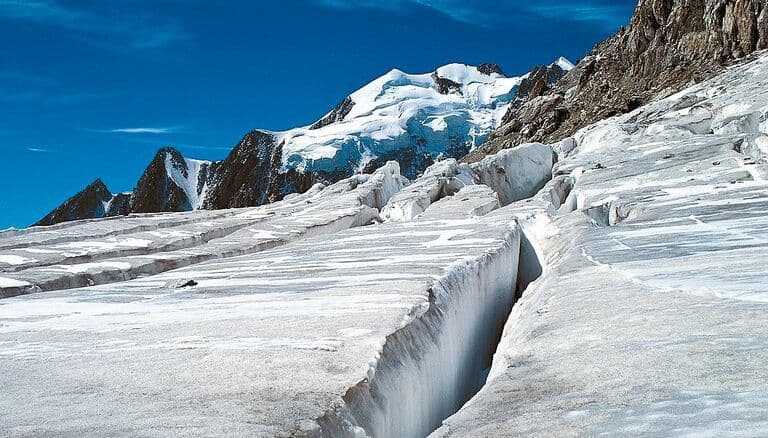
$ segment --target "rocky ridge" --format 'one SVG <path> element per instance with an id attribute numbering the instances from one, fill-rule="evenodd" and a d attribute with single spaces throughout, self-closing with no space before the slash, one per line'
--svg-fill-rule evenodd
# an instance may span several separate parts
<path id="1" fill-rule="evenodd" d="M 504 124 L 489 141 L 466 156 L 463 161 L 476 161 L 489 154 L 530 141 L 555 142 L 573 134 L 580 128 L 612 116 L 629 112 L 650 101 L 670 95 L 686 86 L 711 77 L 728 65 L 768 46 L 768 3 L 764 0 L 641 0 L 628 26 L 597 46 L 571 71 L 551 88 L 522 105 L 512 106 L 504 118 Z"/>

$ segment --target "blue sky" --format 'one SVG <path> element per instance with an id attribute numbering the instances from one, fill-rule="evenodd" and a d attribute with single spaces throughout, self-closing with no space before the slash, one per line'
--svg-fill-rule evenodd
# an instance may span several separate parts
<path id="1" fill-rule="evenodd" d="M 630 16 L 636 0 L 474 0 L 307 0 L 210 2 L 199 0 L 0 0 L 0 228 L 29 225 L 99 176 L 112 191 L 130 191 L 159 146 L 173 145 L 192 158 L 221 159 L 246 132 L 255 128 L 280 130 L 313 122 L 352 91 L 394 67 L 413 73 L 424 73 L 450 62 L 497 62 L 509 74 L 518 74 L 563 55 L 575 62 L 596 43 L 616 31 Z"/>

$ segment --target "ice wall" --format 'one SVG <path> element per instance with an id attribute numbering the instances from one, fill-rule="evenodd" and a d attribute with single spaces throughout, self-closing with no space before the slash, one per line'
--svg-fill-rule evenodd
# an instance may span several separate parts
<path id="1" fill-rule="evenodd" d="M 454 412 L 479 389 L 482 384 L 495 347 L 496 332 L 500 323 L 504 320 L 514 302 L 520 247 L 520 234 L 516 226 L 507 233 L 501 246 L 475 260 L 456 263 L 431 285 L 428 304 L 399 330 L 387 337 L 379 358 L 369 371 L 367 379 L 349 390 L 344 396 L 345 406 L 320 419 L 319 423 L 334 436 L 348 434 L 350 421 L 364 429 L 367 436 L 382 437 L 423 437 L 439 425 L 442 419 Z"/>
<path id="2" fill-rule="evenodd" d="M 411 220 L 423 212 L 433 203 L 439 199 L 452 195 L 463 187 L 474 184 L 474 175 L 469 166 L 459 163 L 454 159 L 445 159 L 429 167 L 420 178 L 392 197 L 382 211 L 381 216 L 384 221 L 404 221 Z"/>
<path id="3" fill-rule="evenodd" d="M 437 430 L 432 437 L 585 436 L 758 436 L 768 429 L 768 367 L 768 300 L 763 265 L 768 253 L 768 178 L 768 164 L 761 146 L 768 98 L 768 56 L 764 55 L 729 68 L 719 76 L 627 114 L 602 121 L 575 134 L 573 144 L 558 146 L 561 159 L 554 168 L 555 178 L 529 203 L 514 204 L 488 214 L 492 216 L 512 209 L 527 214 L 547 199 L 554 201 L 541 219 L 526 223 L 526 235 L 542 261 L 542 276 L 530 283 L 508 319 L 485 387 Z"/>
<path id="4" fill-rule="evenodd" d="M 485 158 L 481 161 L 472 165 L 478 183 L 487 185 L 497 192 L 502 205 L 507 205 L 515 201 L 530 197 L 537 193 L 551 177 L 551 172 L 554 161 L 554 153 L 551 147 L 538 143 L 532 143 L 501 151 L 497 154 Z"/>

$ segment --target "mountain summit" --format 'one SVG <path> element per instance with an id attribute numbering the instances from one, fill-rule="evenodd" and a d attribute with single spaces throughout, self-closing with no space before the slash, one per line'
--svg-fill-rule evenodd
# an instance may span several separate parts
<path id="1" fill-rule="evenodd" d="M 186 158 L 173 148 L 164 148 L 159 151 L 141 177 L 128 203 L 122 202 L 119 209 L 92 208 L 92 199 L 123 198 L 129 195 L 93 195 L 88 188 L 66 202 L 68 214 L 61 214 L 62 205 L 36 224 L 49 225 L 61 221 L 127 214 L 133 212 L 180 211 L 254 206 L 277 201 L 289 194 L 305 191 L 317 182 L 332 183 L 357 173 L 371 172 L 390 160 L 398 161 L 404 176 L 414 178 L 437 160 L 463 156 L 487 140 L 511 108 L 516 107 L 547 90 L 574 66 L 562 57 L 550 65 L 538 67 L 524 76 L 508 77 L 497 64 L 482 64 L 476 67 L 458 63 L 445 65 L 430 73 L 410 74 L 394 69 L 347 96 L 334 108 L 310 125 L 280 132 L 257 130 L 248 133 L 224 160 L 214 163 Z"/>

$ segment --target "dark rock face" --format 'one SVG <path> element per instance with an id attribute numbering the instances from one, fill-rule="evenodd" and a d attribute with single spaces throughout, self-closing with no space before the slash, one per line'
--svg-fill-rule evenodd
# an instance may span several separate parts
<path id="1" fill-rule="evenodd" d="M 165 211 L 172 212 L 187 211 L 193 209 L 184 190 L 171 179 L 166 170 L 166 158 L 186 177 L 188 171 L 184 159 L 178 151 L 172 148 L 163 148 L 158 151 L 138 182 L 130 201 L 130 212 L 145 213 Z"/>
<path id="2" fill-rule="evenodd" d="M 225 160 L 213 164 L 209 172 L 207 193 L 203 208 L 210 209 L 236 208 L 261 205 L 278 201 L 288 194 L 304 192 L 317 183 L 333 183 L 349 176 L 347 172 L 340 171 L 332 173 L 320 172 L 299 172 L 292 169 L 281 171 L 283 143 L 278 143 L 272 134 L 256 130 L 246 135 L 233 150 Z"/>
<path id="3" fill-rule="evenodd" d="M 461 85 L 449 79 L 440 77 L 435 71 L 431 76 L 438 88 L 438 92 L 445 95 L 452 93 L 462 94 Z"/>
<path id="4" fill-rule="evenodd" d="M 536 66 L 529 75 L 522 80 L 515 100 L 511 105 L 502 119 L 502 125 L 510 122 L 520 110 L 527 101 L 540 96 L 551 90 L 552 86 L 565 76 L 566 71 L 556 64 L 552 64 L 547 66 Z"/>
<path id="5" fill-rule="evenodd" d="M 112 194 L 99 178 L 83 190 L 39 221 L 36 225 L 51 225 L 56 223 L 74 220 L 107 217 L 133 213 L 174 212 L 187 211 L 193 208 L 188 195 L 173 179 L 168 173 L 166 162 L 185 179 L 190 176 L 185 158 L 177 150 L 168 147 L 159 150 L 142 175 L 134 191 L 130 193 Z M 210 171 L 208 163 L 203 163 L 198 171 L 197 193 L 201 193 Z"/>
<path id="6" fill-rule="evenodd" d="M 33 225 L 41 226 L 50 225 L 57 223 L 81 219 L 99 217 L 104 217 L 110 215 L 122 214 L 119 208 L 124 207 L 124 197 L 113 207 L 110 202 L 113 198 L 112 194 L 101 180 L 97 179 L 81 191 Z"/>
<path id="7" fill-rule="evenodd" d="M 494 73 L 504 76 L 506 76 L 499 65 L 490 63 L 482 63 L 477 68 L 479 72 L 486 75 L 490 75 Z"/>
<path id="8" fill-rule="evenodd" d="M 118 214 L 187 211 L 197 208 L 208 209 L 219 209 L 257 206 L 281 200 L 288 194 L 304 192 L 317 183 L 334 183 L 359 171 L 371 172 L 391 160 L 399 161 L 403 176 L 414 179 L 438 158 L 461 157 L 468 153 L 472 144 L 462 132 L 448 133 L 440 141 L 443 148 L 439 156 L 433 156 L 423 130 L 422 122 L 428 118 L 426 113 L 409 121 L 408 134 L 396 150 L 379 156 L 364 165 L 364 169 L 360 169 L 361 162 L 351 159 L 330 170 L 283 169 L 283 144 L 271 133 L 256 130 L 246 134 L 223 161 L 201 163 L 186 159 L 176 150 L 170 147 L 159 150 L 147 167 L 132 193 L 113 195 L 105 189 L 102 198 L 112 200 L 104 211 L 78 201 L 77 208 L 68 207 L 72 214 L 53 213 L 45 218 L 47 224 L 69 220 L 101 217 Z M 520 85 L 524 92 L 515 89 L 514 105 L 519 106 L 531 96 L 541 94 L 563 75 L 563 71 L 556 65 L 538 68 Z M 348 96 L 331 111 L 308 128 L 317 129 L 345 120 L 356 103 Z M 434 72 L 432 78 L 441 94 L 462 93 L 462 85 Z M 494 64 L 483 64 L 477 68 L 483 75 L 503 74 L 500 67 Z"/>
<path id="9" fill-rule="evenodd" d="M 768 48 L 768 2 L 764 0 L 640 0 L 629 25 L 604 42 L 599 44 L 568 74 L 550 90 L 546 90 L 538 97 L 539 86 L 531 86 L 531 100 L 509 112 L 503 125 L 488 142 L 464 158 L 465 161 L 477 161 L 486 155 L 527 142 L 535 141 L 551 143 L 571 135 L 581 128 L 610 116 L 630 111 L 651 100 L 669 95 L 693 82 L 697 82 L 711 77 L 728 64 L 756 51 Z"/>
<path id="10" fill-rule="evenodd" d="M 108 217 L 123 215 L 126 215 L 130 213 L 130 201 L 133 193 L 119 193 L 114 195 L 105 216 Z"/>
<path id="11" fill-rule="evenodd" d="M 276 200 L 274 185 L 277 175 L 281 166 L 282 146 L 277 144 L 273 135 L 259 131 L 252 131 L 245 136 L 231 152 L 226 159 L 213 165 L 209 179 L 209 190 L 202 208 L 211 209 L 218 209 L 261 205 Z"/>
<path id="12" fill-rule="evenodd" d="M 352 109 L 354 106 L 354 102 L 350 96 L 347 96 L 344 100 L 337 105 L 332 111 L 312 125 L 311 125 L 309 129 L 318 129 L 329 125 L 336 122 L 343 121 Z"/>
<path id="13" fill-rule="evenodd" d="M 526 100 L 540 96 L 550 89 L 550 86 L 559 81 L 567 73 L 559 65 L 555 64 L 544 66 L 538 66 L 534 68 L 528 76 L 522 80 L 518 92 L 518 98 Z"/>

